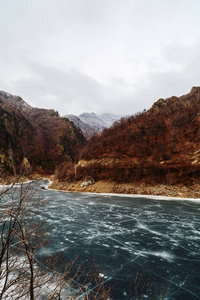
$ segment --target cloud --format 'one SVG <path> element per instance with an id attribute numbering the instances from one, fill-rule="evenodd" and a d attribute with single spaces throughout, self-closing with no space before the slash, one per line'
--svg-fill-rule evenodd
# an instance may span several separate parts
<path id="1" fill-rule="evenodd" d="M 94 108 L 94 104 L 101 101 L 102 88 L 99 82 L 87 75 L 83 74 L 79 71 L 73 68 L 67 70 L 63 70 L 53 66 L 46 66 L 37 63 L 33 63 L 34 65 L 31 69 L 32 75 L 24 79 L 25 80 L 21 79 L 15 82 L 15 86 L 24 93 L 31 103 L 38 106 L 42 105 L 49 108 L 57 107 L 61 113 L 75 113 L 73 106 L 75 105 L 77 110 L 87 109 Z M 41 94 L 43 98 L 41 103 Z"/>
<path id="2" fill-rule="evenodd" d="M 199 30 L 200 26 L 199 11 L 200 5 L 199 1 L 169 0 L 138 1 L 134 0 L 95 0 L 68 0 L 18 1 L 10 0 L 0 3 L 0 63 L 1 67 L 0 80 L 0 88 L 8 92 L 22 96 L 30 105 L 56 109 L 62 114 L 72 113 L 79 114 L 85 111 L 93 111 L 97 113 L 108 112 L 130 114 L 151 106 L 158 98 L 187 93 L 193 85 L 199 85 L 199 61 L 200 37 Z"/>

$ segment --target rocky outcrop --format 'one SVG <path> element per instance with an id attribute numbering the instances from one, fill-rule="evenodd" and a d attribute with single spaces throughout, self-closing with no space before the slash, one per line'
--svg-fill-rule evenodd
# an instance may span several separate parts
<path id="1" fill-rule="evenodd" d="M 87 187 L 93 185 L 95 181 L 94 180 L 93 178 L 88 178 L 84 179 L 84 181 L 79 185 L 82 187 Z"/>

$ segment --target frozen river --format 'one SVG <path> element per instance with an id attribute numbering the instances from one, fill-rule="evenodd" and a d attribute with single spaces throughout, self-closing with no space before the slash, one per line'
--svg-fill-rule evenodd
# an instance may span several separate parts
<path id="1" fill-rule="evenodd" d="M 186 200 L 151 197 L 134 196 L 74 193 L 40 189 L 37 195 L 44 199 L 51 199 L 42 212 L 40 218 L 46 221 L 48 225 L 53 225 L 49 232 L 53 240 L 44 251 L 43 255 L 55 254 L 65 249 L 66 256 L 72 257 L 77 254 L 80 261 L 91 263 L 94 257 L 100 272 L 106 281 L 115 286 L 113 299 L 131 299 L 131 282 L 141 265 L 148 266 L 151 278 L 155 280 L 156 290 L 161 290 L 164 275 L 164 285 L 167 292 L 165 299 L 171 299 L 187 300 L 200 299 L 200 200 Z"/>

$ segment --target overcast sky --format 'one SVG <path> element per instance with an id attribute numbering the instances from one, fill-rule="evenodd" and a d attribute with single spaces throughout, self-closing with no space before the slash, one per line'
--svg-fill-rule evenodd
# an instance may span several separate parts
<path id="1" fill-rule="evenodd" d="M 150 108 L 152 104 L 160 98 L 166 98 L 174 95 L 180 96 L 189 92 L 192 86 L 200 86 L 200 0 L 16 0 L 0 0 L 0 89 L 15 95 L 19 95 L 32 106 L 56 109 L 62 115 L 71 113 L 78 115 L 84 111 L 100 114 L 106 112 L 118 114 L 132 114 Z"/>

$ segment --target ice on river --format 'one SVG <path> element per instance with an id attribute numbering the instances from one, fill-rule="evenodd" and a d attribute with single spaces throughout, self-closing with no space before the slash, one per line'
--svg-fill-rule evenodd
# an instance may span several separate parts
<path id="1" fill-rule="evenodd" d="M 43 251 L 42 255 L 50 255 L 64 250 L 66 257 L 70 256 L 79 255 L 79 260 L 89 263 L 94 259 L 99 269 L 99 273 L 107 281 L 116 286 L 112 299 L 131 299 L 130 284 L 136 272 L 142 267 L 148 265 L 151 278 L 155 279 L 157 292 L 162 288 L 163 277 L 165 277 L 164 283 L 167 294 L 165 299 L 187 300 L 200 299 L 200 201 L 192 199 L 176 199 L 160 197 L 145 197 L 133 195 L 92 194 L 76 193 L 39 189 L 36 197 L 45 197 L 50 200 L 41 212 L 40 218 L 46 221 L 49 225 L 53 225 L 49 233 L 52 237 L 52 241 L 47 248 Z"/>

